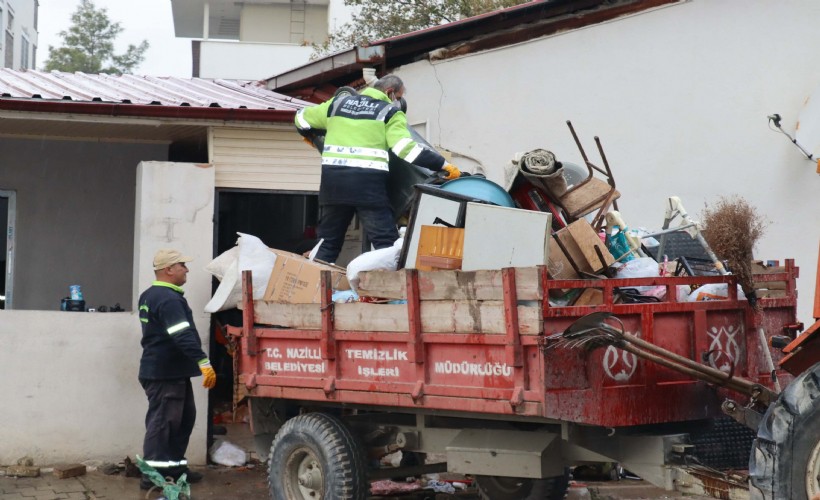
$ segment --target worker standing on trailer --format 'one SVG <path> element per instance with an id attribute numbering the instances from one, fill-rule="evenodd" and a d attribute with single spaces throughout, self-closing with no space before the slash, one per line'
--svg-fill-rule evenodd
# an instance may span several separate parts
<path id="1" fill-rule="evenodd" d="M 322 211 L 316 237 L 324 240 L 315 258 L 327 262 L 335 262 L 342 248 L 346 231 L 356 213 L 369 240 L 377 250 L 389 247 L 399 238 L 388 199 L 389 151 L 408 162 L 434 171 L 447 171 L 447 179 L 454 179 L 460 176 L 459 170 L 435 151 L 424 147 L 413 140 L 407 128 L 406 116 L 398 104 L 405 92 L 403 81 L 395 75 L 386 75 L 359 94 L 335 97 L 319 105 L 302 109 L 296 114 L 295 123 L 298 131 L 306 137 L 311 130 L 327 130 L 322 155 L 322 169 L 319 200 Z"/>
<path id="2" fill-rule="evenodd" d="M 185 455 L 196 416 L 196 411 L 190 378 L 202 374 L 204 388 L 211 389 L 216 385 L 216 376 L 208 357 L 202 349 L 200 337 L 194 325 L 191 309 L 183 295 L 182 285 L 187 281 L 187 263 L 193 259 L 174 249 L 161 249 L 155 255 L 153 262 L 156 281 L 139 297 L 139 317 L 142 327 L 142 353 L 139 372 L 139 380 L 147 396 L 149 405 L 146 417 L 146 430 L 143 448 L 144 460 L 164 477 L 172 477 L 175 481 L 185 472 L 188 482 L 193 483 L 202 479 L 202 474 L 189 469 Z M 140 484 L 141 489 L 150 489 L 154 484 L 143 474 Z"/>

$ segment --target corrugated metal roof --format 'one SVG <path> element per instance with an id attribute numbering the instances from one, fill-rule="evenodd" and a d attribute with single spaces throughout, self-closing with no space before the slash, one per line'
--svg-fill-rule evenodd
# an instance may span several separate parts
<path id="1" fill-rule="evenodd" d="M 235 80 L 141 76 L 52 72 L 30 70 L 18 71 L 2 68 L 0 72 L 0 99 L 30 99 L 42 101 L 85 102 L 186 107 L 294 111 L 311 104 L 304 101 L 268 90 L 256 82 Z"/>

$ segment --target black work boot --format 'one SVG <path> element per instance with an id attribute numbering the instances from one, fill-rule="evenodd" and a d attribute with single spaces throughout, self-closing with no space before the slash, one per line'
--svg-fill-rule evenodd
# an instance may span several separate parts
<path id="1" fill-rule="evenodd" d="M 203 475 L 202 473 L 194 471 L 190 469 L 189 469 L 185 472 L 186 476 L 186 481 L 191 484 L 196 483 L 202 480 L 204 476 Z"/>
<path id="2" fill-rule="evenodd" d="M 148 490 L 155 486 L 153 482 L 151 481 L 147 475 L 143 474 L 141 477 L 140 482 L 140 489 L 144 490 Z"/>

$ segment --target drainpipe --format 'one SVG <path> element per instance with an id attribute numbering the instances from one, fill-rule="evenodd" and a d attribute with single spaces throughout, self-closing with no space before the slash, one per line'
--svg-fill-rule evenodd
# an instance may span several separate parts
<path id="1" fill-rule="evenodd" d="M 376 68 L 362 68 L 362 73 L 366 86 L 370 86 L 378 80 L 376 76 Z"/>
<path id="2" fill-rule="evenodd" d="M 210 18 L 209 9 L 209 3 L 206 2 L 204 5 L 203 16 L 204 16 L 203 21 L 203 39 L 208 41 L 209 35 L 209 16 Z"/>

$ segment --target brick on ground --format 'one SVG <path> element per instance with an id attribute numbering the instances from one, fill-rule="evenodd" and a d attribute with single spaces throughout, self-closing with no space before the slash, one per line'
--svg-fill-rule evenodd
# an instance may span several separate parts
<path id="1" fill-rule="evenodd" d="M 14 477 L 39 477 L 40 473 L 40 468 L 35 466 L 19 465 L 11 465 L 6 468 L 6 475 Z"/>
<path id="2" fill-rule="evenodd" d="M 86 474 L 86 466 L 82 464 L 78 464 L 64 464 L 55 466 L 53 472 L 54 476 L 60 479 L 64 479 L 84 475 Z"/>

